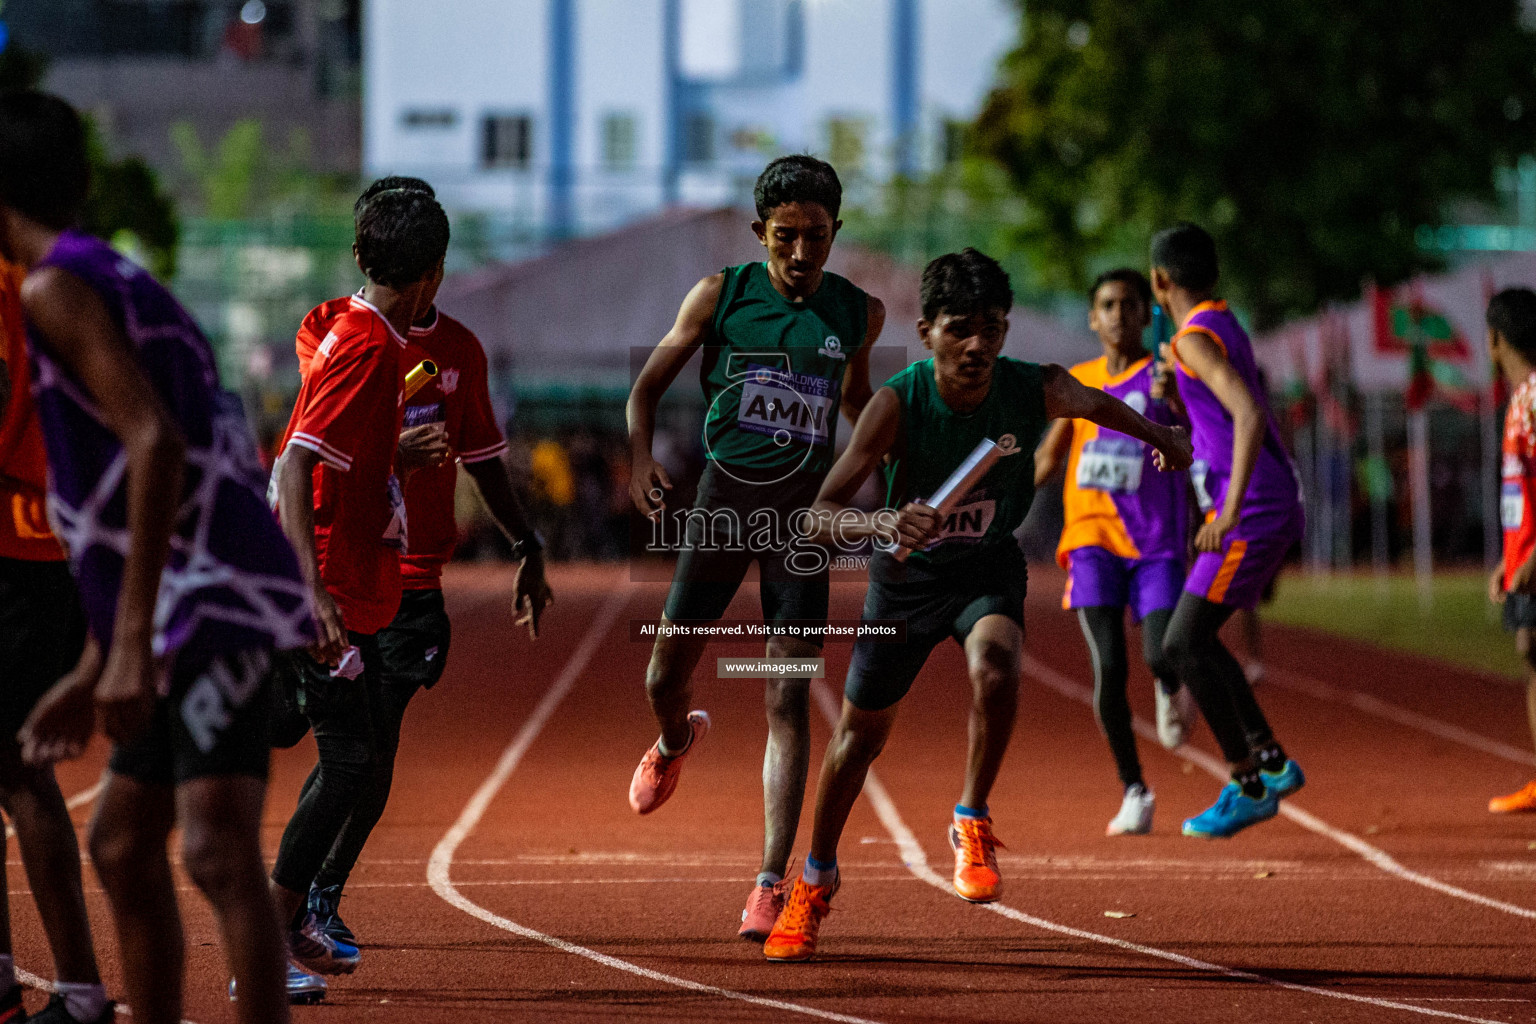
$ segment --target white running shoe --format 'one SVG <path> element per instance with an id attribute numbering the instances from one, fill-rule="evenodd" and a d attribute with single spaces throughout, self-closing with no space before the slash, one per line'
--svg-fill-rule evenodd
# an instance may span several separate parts
<path id="1" fill-rule="evenodd" d="M 1156 707 L 1156 725 L 1159 741 L 1166 748 L 1172 750 L 1183 744 L 1186 740 L 1196 712 L 1194 700 L 1187 686 L 1181 685 L 1171 696 L 1165 693 L 1160 681 L 1154 681 L 1154 688 Z"/>
<path id="2" fill-rule="evenodd" d="M 1109 836 L 1126 835 L 1142 835 L 1150 833 L 1155 805 L 1155 795 L 1141 784 L 1134 784 L 1126 789 L 1120 810 L 1107 826 L 1105 834 Z"/>

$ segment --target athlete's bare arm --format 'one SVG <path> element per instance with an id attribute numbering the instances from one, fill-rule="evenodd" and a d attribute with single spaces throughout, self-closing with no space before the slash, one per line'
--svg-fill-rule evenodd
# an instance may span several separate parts
<path id="1" fill-rule="evenodd" d="M 278 486 L 278 517 L 280 528 L 295 550 L 300 570 L 309 588 L 319 634 L 308 652 L 318 661 L 334 666 L 338 664 L 349 643 L 342 613 L 326 588 L 320 574 L 314 536 L 314 506 L 313 473 L 320 460 L 319 454 L 303 446 L 290 444 L 279 461 Z"/>
<path id="2" fill-rule="evenodd" d="M 722 272 L 703 279 L 692 288 L 680 307 L 674 326 L 652 352 L 634 384 L 626 406 L 632 468 L 631 497 L 636 508 L 645 516 L 655 516 L 665 508 L 664 493 L 673 487 L 669 477 L 652 455 L 656 410 L 662 396 L 697 349 L 708 337 L 724 279 Z"/>
<path id="3" fill-rule="evenodd" d="M 464 468 L 474 480 L 487 507 L 498 524 L 514 542 L 532 535 L 533 530 L 513 487 L 505 465 L 499 457 L 464 464 Z M 539 621 L 545 606 L 555 600 L 546 578 L 542 552 L 534 552 L 527 555 L 519 566 L 514 583 L 514 612 L 516 624 L 528 626 L 530 638 L 537 639 Z"/>
<path id="4" fill-rule="evenodd" d="M 1196 535 L 1196 550 L 1207 552 L 1220 551 L 1225 537 L 1238 523 L 1242 504 L 1265 433 L 1265 418 L 1247 386 L 1218 345 L 1206 334 L 1195 330 L 1178 338 L 1176 348 L 1178 360 L 1207 385 L 1233 418 L 1233 443 L 1231 472 L 1223 508 L 1215 519 L 1202 525 Z"/>
<path id="5" fill-rule="evenodd" d="M 1069 452 L 1072 440 L 1073 425 L 1071 420 L 1059 419 L 1054 421 L 1034 454 L 1034 476 L 1035 486 L 1039 487 L 1055 475 Z"/>
<path id="6" fill-rule="evenodd" d="M 870 350 L 881 334 L 885 321 L 885 307 L 881 300 L 872 295 L 867 295 L 867 325 L 866 334 L 863 342 L 845 369 L 841 390 L 841 411 L 850 422 L 855 424 L 873 395 L 870 379 Z"/>
<path id="7" fill-rule="evenodd" d="M 128 544 L 110 647 L 95 693 L 107 734 L 120 743 L 131 739 L 147 727 L 156 695 L 155 668 L 151 646 L 154 632 L 153 615 L 177 514 L 184 467 L 185 440 L 140 367 L 132 349 L 96 292 L 62 268 L 46 267 L 30 274 L 20 289 L 24 312 L 55 355 L 87 389 L 105 426 L 121 441 L 126 456 Z"/>
<path id="8" fill-rule="evenodd" d="M 887 509 L 871 513 L 848 507 L 848 503 L 882 459 L 895 448 L 901 425 L 901 403 L 894 390 L 883 387 L 876 391 L 857 422 L 848 446 L 825 478 L 812 509 L 814 521 L 803 525 L 810 541 L 823 544 L 851 545 L 872 536 L 916 548 L 925 544 L 938 527 L 937 513 L 928 506 L 911 502 L 897 513 Z"/>
<path id="9" fill-rule="evenodd" d="M 1187 430 L 1181 427 L 1167 427 L 1149 421 L 1120 400 L 1100 389 L 1085 386 L 1063 367 L 1052 363 L 1043 367 L 1046 416 L 1054 419 L 1081 418 L 1139 439 L 1156 449 L 1155 462 L 1160 470 L 1180 470 L 1188 467 L 1192 460 L 1192 450 Z"/>

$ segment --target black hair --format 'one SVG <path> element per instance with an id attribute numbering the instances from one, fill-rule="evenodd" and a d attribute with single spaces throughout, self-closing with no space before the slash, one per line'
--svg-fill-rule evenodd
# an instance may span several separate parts
<path id="1" fill-rule="evenodd" d="M 921 279 L 920 298 L 922 318 L 931 322 L 944 313 L 956 316 L 974 315 L 994 310 L 1009 311 L 1013 305 L 1013 292 L 1007 274 L 995 260 L 973 248 L 968 247 L 960 252 L 943 255 L 933 260 L 926 266 Z"/>
<path id="2" fill-rule="evenodd" d="M 1151 244 L 1151 260 L 1153 267 L 1163 269 L 1175 285 L 1195 293 L 1208 292 L 1215 288 L 1218 278 L 1218 264 L 1215 244 L 1211 235 L 1199 226 L 1189 222 L 1182 222 L 1155 234 Z"/>
<path id="3" fill-rule="evenodd" d="M 838 216 L 842 198 L 842 186 L 834 168 L 827 162 L 806 154 L 780 156 L 769 163 L 757 179 L 754 189 L 754 200 L 758 218 L 766 223 L 774 209 L 789 203 L 812 202 L 821 205 L 835 220 Z"/>
<path id="4" fill-rule="evenodd" d="M 398 189 L 380 192 L 366 204 L 356 218 L 356 245 L 359 264 L 370 281 L 387 287 L 402 288 L 418 282 L 432 274 L 445 255 L 450 235 L 448 218 L 435 198 L 418 191 Z"/>
<path id="5" fill-rule="evenodd" d="M 1502 336 L 1504 340 L 1529 360 L 1536 363 L 1536 292 L 1524 287 L 1506 288 L 1491 297 L 1487 306 L 1486 319 L 1488 327 Z"/>
<path id="6" fill-rule="evenodd" d="M 423 193 L 429 197 L 435 198 L 435 191 L 430 184 L 421 178 L 406 176 L 387 176 L 376 180 L 359 196 L 354 205 L 354 217 L 358 217 L 369 201 L 382 192 L 396 190 L 402 190 Z"/>
<path id="7" fill-rule="evenodd" d="M 36 91 L 17 91 L 0 96 L 0 201 L 27 217 L 50 228 L 61 230 L 73 226 L 89 193 L 90 172 L 85 125 L 77 112 L 63 99 Z"/>
<path id="8" fill-rule="evenodd" d="M 1113 282 L 1123 283 L 1131 288 L 1140 298 L 1143 304 L 1150 310 L 1153 303 L 1153 298 L 1150 282 L 1141 272 L 1132 268 L 1122 267 L 1102 272 L 1095 278 L 1087 292 L 1090 305 L 1096 302 L 1097 292 L 1103 285 Z"/>

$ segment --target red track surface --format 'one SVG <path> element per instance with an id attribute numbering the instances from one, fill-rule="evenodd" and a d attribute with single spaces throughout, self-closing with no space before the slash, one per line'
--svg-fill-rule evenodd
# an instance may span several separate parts
<path id="1" fill-rule="evenodd" d="M 649 647 L 628 641 L 628 620 L 657 617 L 665 588 L 629 585 L 621 569 L 560 570 L 544 637 L 535 645 L 509 625 L 506 570 L 459 569 L 446 579 L 456 635 L 445 681 L 412 705 L 391 805 L 349 888 L 342 912 L 364 941 L 363 968 L 333 984 L 327 1005 L 295 1009 L 297 1021 L 767 1021 L 859 1018 L 874 1021 L 1291 1021 L 1535 1020 L 1536 819 L 1490 817 L 1487 796 L 1514 789 L 1533 774 L 1521 695 L 1506 683 L 1297 631 L 1272 630 L 1271 663 L 1285 671 L 1260 694 L 1281 738 L 1306 767 L 1310 785 L 1289 804 L 1302 811 L 1220 843 L 1181 838 L 1177 823 L 1212 800 L 1218 783 L 1184 758 L 1143 742 L 1143 760 L 1160 805 L 1152 837 L 1105 839 L 1102 828 L 1119 804 L 1109 753 L 1079 695 L 1092 681 L 1077 622 L 1058 608 L 1059 580 L 1037 569 L 1028 617 L 1031 662 L 1010 758 L 992 802 L 1006 884 L 1002 907 L 975 907 L 923 879 L 949 875 L 945 824 L 960 787 L 968 695 L 958 648 L 940 648 L 904 705 L 896 731 L 850 821 L 841 855 L 845 884 L 823 932 L 823 956 L 808 965 L 775 965 L 733 936 L 760 852 L 760 766 L 765 729 L 757 683 L 718 681 L 701 669 L 696 703 L 711 710 L 715 727 L 667 808 L 643 820 L 628 810 L 625 793 L 635 762 L 654 737 L 640 682 Z M 189 946 L 187 1018 L 200 1024 L 230 1018 L 222 959 L 205 904 L 188 888 L 183 902 Z M 272 851 L 314 756 L 310 743 L 276 756 L 266 821 Z M 9 858 L 19 966 L 47 976 L 50 964 L 12 845 Z M 116 975 L 105 903 L 87 874 L 99 948 L 110 976 Z M 104 751 L 60 769 L 66 795 L 93 785 Z M 833 586 L 833 617 L 856 617 L 863 588 Z M 1140 667 L 1131 681 L 1137 713 L 1151 717 L 1150 682 Z M 828 681 L 840 683 L 850 647 L 828 647 Z M 756 586 L 747 586 L 731 615 L 757 615 Z M 829 729 L 817 713 L 811 784 Z M 720 644 L 708 656 L 758 653 L 760 646 Z M 1203 725 L 1193 745 L 1215 750 Z M 809 807 L 796 853 L 808 843 Z"/>

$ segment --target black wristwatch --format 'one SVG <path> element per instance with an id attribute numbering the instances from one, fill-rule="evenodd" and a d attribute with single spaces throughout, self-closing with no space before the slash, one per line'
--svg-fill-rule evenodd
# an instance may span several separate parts
<path id="1" fill-rule="evenodd" d="M 544 549 L 544 540 L 535 529 L 519 540 L 513 542 L 511 548 L 514 559 L 521 561 L 531 555 L 541 553 Z"/>

